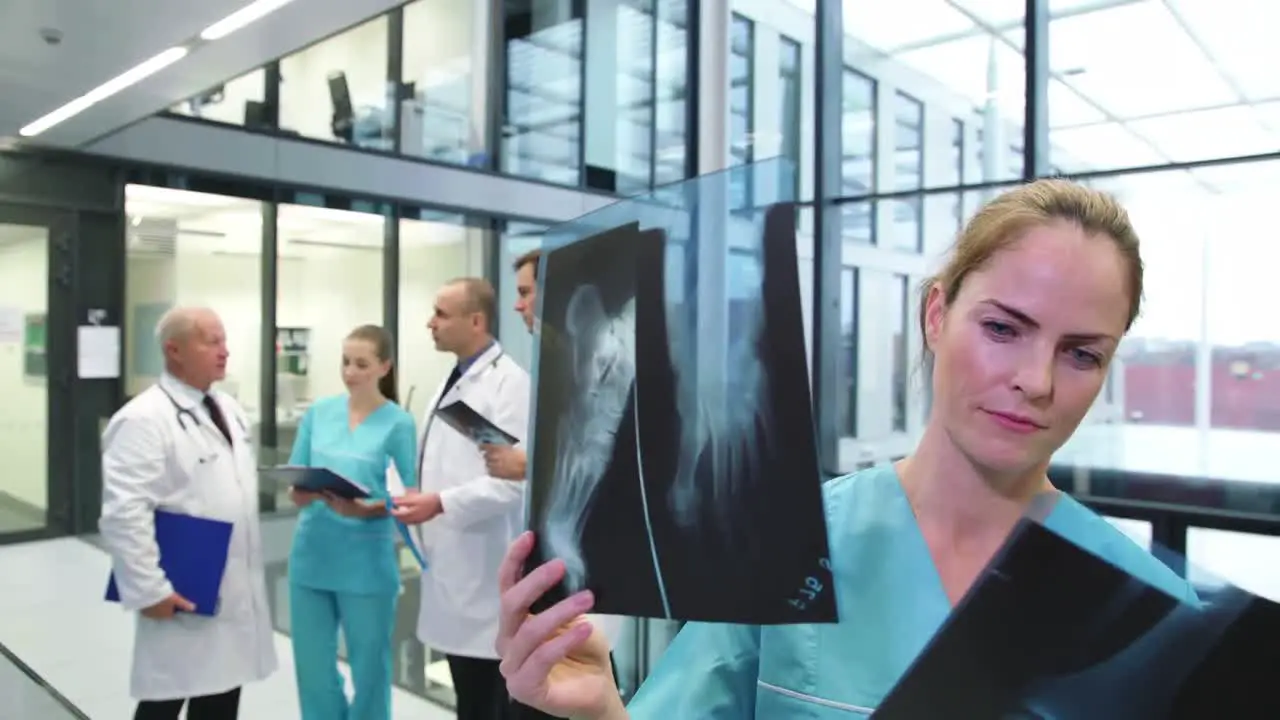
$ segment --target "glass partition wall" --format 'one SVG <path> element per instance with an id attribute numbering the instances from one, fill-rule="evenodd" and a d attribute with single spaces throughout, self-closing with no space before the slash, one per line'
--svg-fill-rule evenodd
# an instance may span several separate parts
<path id="1" fill-rule="evenodd" d="M 699 3 L 686 0 L 415 0 L 170 106 L 167 113 L 189 119 L 237 125 L 247 129 L 436 162 L 491 170 L 552 183 L 629 194 L 688 177 L 694 173 L 693 122 L 697 80 L 696 21 Z"/>

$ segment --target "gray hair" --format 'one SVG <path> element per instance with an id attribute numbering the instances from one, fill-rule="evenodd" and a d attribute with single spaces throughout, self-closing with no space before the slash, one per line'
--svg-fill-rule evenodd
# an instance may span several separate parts
<path id="1" fill-rule="evenodd" d="M 157 324 L 155 332 L 157 342 L 162 348 L 167 342 L 183 340 L 192 334 L 196 329 L 197 324 L 200 318 L 212 313 L 211 309 L 199 307 L 183 307 L 179 306 L 167 310 Z"/>

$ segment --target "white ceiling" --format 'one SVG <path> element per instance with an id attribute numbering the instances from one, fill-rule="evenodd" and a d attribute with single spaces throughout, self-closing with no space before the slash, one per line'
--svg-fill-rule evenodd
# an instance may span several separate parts
<path id="1" fill-rule="evenodd" d="M 1184 162 L 1280 151 L 1280 45 L 1274 41 L 1280 26 L 1280 4 L 1270 0 L 1049 0 L 1051 15 L 1049 41 L 1051 81 L 1047 92 L 1055 166 L 1071 171 Z M 1000 111 L 1013 123 L 1020 123 L 1024 114 L 1025 68 L 1022 51 L 1024 0 L 842 0 L 847 33 L 871 48 L 867 62 L 888 56 L 932 78 L 980 108 L 988 101 L 990 60 L 994 51 Z M 792 0 L 796 5 L 812 8 L 812 0 Z"/>
<path id="2" fill-rule="evenodd" d="M 261 254 L 261 203 L 250 200 L 141 185 L 128 185 L 126 189 L 126 212 L 133 225 L 144 219 L 175 219 L 178 224 L 177 248 L 179 253 Z M 303 205 L 280 205 L 278 219 L 278 253 L 285 257 L 305 257 L 357 250 L 381 250 L 383 246 L 383 217 L 378 215 Z M 466 242 L 468 228 L 455 224 L 401 219 L 400 240 L 402 251 Z"/>
<path id="3" fill-rule="evenodd" d="M 206 0 L 197 3 L 162 0 L 113 0 L 109 2 L 84 2 L 80 0 L 4 0 L 0 36 L 0 138 L 13 137 L 21 127 L 167 49 L 191 41 L 202 29 L 249 4 L 250 0 Z M 200 46 L 184 59 L 38 136 L 35 143 L 77 148 L 98 137 L 153 114 L 176 102 L 400 4 L 399 0 L 295 0 L 275 12 L 225 38 Z M 57 45 L 47 44 L 41 37 L 42 27 L 60 30 L 63 39 Z"/>

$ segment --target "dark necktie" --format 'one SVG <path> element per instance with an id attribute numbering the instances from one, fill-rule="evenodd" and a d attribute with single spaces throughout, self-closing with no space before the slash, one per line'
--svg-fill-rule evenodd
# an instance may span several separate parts
<path id="1" fill-rule="evenodd" d="M 233 444 L 232 437 L 224 416 L 217 402 L 209 395 L 205 395 L 203 399 L 203 403 L 215 425 L 227 440 L 228 444 Z"/>
<path id="2" fill-rule="evenodd" d="M 461 374 L 459 366 L 456 364 L 447 380 L 447 381 L 441 394 L 442 399 L 447 394 L 460 378 Z"/>

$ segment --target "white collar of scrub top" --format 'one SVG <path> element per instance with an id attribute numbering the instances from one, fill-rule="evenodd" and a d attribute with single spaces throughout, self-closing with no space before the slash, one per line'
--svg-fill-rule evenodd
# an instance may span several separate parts
<path id="1" fill-rule="evenodd" d="M 440 399 L 440 405 L 444 405 L 458 398 L 463 391 L 464 387 L 482 378 L 495 368 L 505 353 L 499 342 L 495 339 L 486 350 L 476 357 L 449 390 Z"/>

